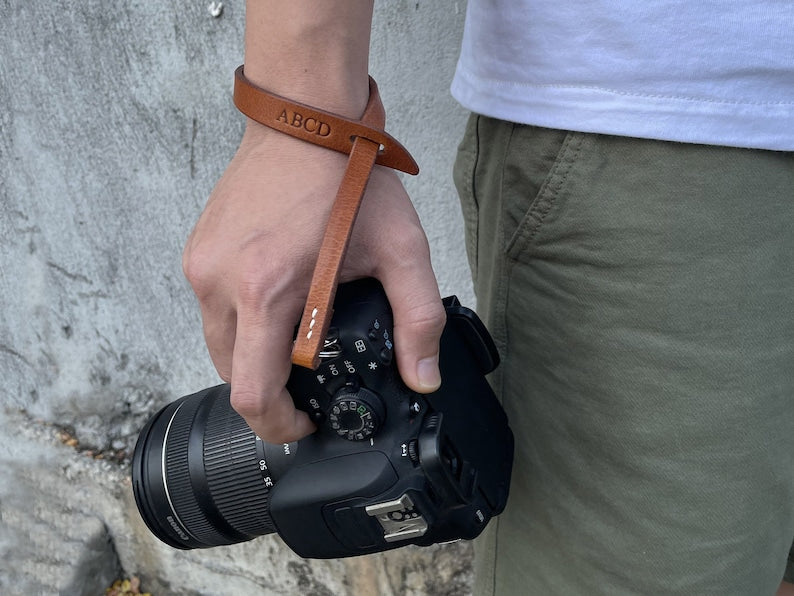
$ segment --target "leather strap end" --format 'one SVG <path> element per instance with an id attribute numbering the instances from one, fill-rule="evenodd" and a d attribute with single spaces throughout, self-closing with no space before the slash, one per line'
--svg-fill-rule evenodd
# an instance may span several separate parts
<path id="1" fill-rule="evenodd" d="M 321 362 L 319 355 L 323 347 L 324 341 L 327 336 L 334 309 L 330 306 L 323 309 L 316 307 L 311 307 L 307 304 L 302 316 L 301 323 L 291 357 L 292 363 L 299 366 L 313 370 L 317 369 Z M 323 315 L 318 323 L 318 315 Z M 303 327 L 308 327 L 307 332 Z"/>
<path id="2" fill-rule="evenodd" d="M 378 145 L 366 139 L 357 139 L 349 158 L 345 174 L 341 183 L 329 218 L 314 270 L 311 285 L 293 349 L 292 363 L 315 370 L 320 364 L 319 355 L 330 326 L 333 310 L 333 303 L 343 262 L 353 227 L 375 160 Z"/>

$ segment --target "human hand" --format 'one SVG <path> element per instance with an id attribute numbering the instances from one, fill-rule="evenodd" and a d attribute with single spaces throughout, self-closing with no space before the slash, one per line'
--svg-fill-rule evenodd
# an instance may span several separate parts
<path id="1" fill-rule="evenodd" d="M 275 443 L 294 441 L 310 433 L 314 428 L 306 413 L 296 410 L 285 386 L 290 373 L 290 360 L 294 331 L 303 310 L 324 228 L 348 159 L 343 155 L 293 138 L 250 122 L 236 155 L 215 188 L 186 245 L 183 257 L 183 269 L 197 296 L 202 313 L 206 343 L 213 362 L 222 379 L 232 384 L 231 404 L 262 440 Z M 396 362 L 404 382 L 415 391 L 429 392 L 439 388 L 438 343 L 446 318 L 430 262 L 428 243 L 412 205 L 395 171 L 375 166 L 354 229 L 340 281 L 373 276 L 381 281 L 393 308 Z"/>

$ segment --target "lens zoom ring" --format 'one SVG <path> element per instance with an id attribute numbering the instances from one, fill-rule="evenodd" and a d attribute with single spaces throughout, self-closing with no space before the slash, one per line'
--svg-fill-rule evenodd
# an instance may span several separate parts
<path id="1" fill-rule="evenodd" d="M 214 503 L 225 520 L 237 531 L 250 536 L 257 536 L 273 532 L 274 528 L 269 512 L 269 488 L 265 485 L 258 463 L 256 437 L 241 417 L 232 409 L 228 400 L 220 397 L 215 401 L 208 419 L 204 442 L 204 462 L 208 484 Z"/>
<path id="2" fill-rule="evenodd" d="M 189 469 L 187 465 L 189 438 L 196 410 L 202 400 L 192 399 L 185 402 L 174 417 L 164 447 L 166 451 L 166 471 L 168 491 L 173 508 L 182 523 L 196 539 L 208 545 L 230 544 L 229 540 L 214 529 L 201 509 L 196 499 L 191 483 Z"/>

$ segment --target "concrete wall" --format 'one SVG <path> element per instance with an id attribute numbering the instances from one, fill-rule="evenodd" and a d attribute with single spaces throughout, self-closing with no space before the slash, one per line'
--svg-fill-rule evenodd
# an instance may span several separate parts
<path id="1" fill-rule="evenodd" d="M 459 594 L 468 591 L 470 545 L 413 549 L 348 561 L 309 562 L 298 559 L 272 535 L 241 546 L 183 553 L 166 548 L 148 534 L 134 508 L 128 478 L 128 458 L 138 431 L 150 413 L 181 395 L 218 382 L 203 343 L 198 308 L 180 269 L 181 248 L 212 187 L 236 148 L 244 122 L 231 103 L 232 70 L 242 61 L 243 0 L 225 0 L 220 15 L 207 0 L 156 3 L 145 0 L 0 0 L 0 404 L 0 591 L 4 594 L 101 594 L 115 577 L 137 575 L 154 594 Z M 465 2 L 377 2 L 371 69 L 381 88 L 388 113 L 388 130 L 412 150 L 424 171 L 407 183 L 430 237 L 441 290 L 472 301 L 462 242 L 462 225 L 451 180 L 451 165 L 465 115 L 448 94 L 461 34 Z"/>

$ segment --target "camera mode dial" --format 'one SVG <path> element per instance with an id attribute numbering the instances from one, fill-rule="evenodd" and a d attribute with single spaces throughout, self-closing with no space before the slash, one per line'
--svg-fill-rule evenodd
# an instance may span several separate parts
<path id="1" fill-rule="evenodd" d="M 373 392 L 365 388 L 352 389 L 351 387 L 346 387 L 337 392 L 330 405 L 327 421 L 333 431 L 339 436 L 352 441 L 358 441 L 368 439 L 377 433 L 385 415 L 385 410 L 380 397 Z"/>

